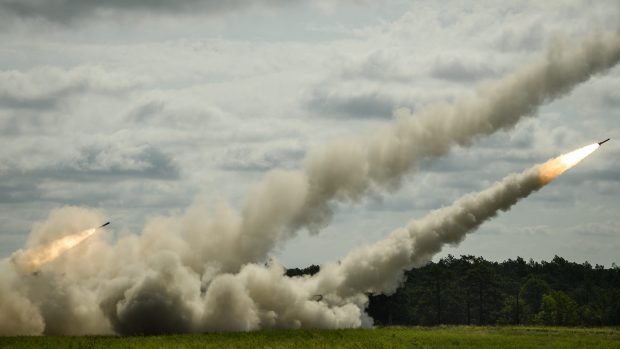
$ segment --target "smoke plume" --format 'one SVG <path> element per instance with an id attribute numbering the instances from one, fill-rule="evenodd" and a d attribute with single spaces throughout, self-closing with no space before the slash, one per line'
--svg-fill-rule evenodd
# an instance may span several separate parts
<path id="1" fill-rule="evenodd" d="M 611 67 L 620 60 L 620 37 L 615 34 L 597 34 L 570 48 L 560 45 L 554 46 L 544 58 L 521 68 L 503 79 L 480 87 L 476 96 L 448 104 L 435 105 L 413 116 L 405 111 L 398 112 L 395 123 L 367 137 L 329 144 L 310 153 L 299 171 L 273 170 L 252 190 L 240 212 L 223 203 L 211 213 L 200 205 L 191 206 L 182 216 L 159 217 L 151 220 L 140 235 L 125 235 L 112 242 L 106 234 L 94 234 L 41 267 L 36 273 L 21 269 L 14 259 L 64 236 L 101 225 L 102 215 L 95 210 L 73 207 L 51 211 L 47 223 L 35 227 L 26 250 L 0 262 L 0 334 L 77 334 L 98 333 L 145 334 L 302 327 L 331 328 L 368 326 L 373 322 L 364 312 L 368 293 L 390 293 L 397 287 L 405 270 L 423 264 L 446 243 L 458 243 L 466 233 L 542 186 L 545 181 L 535 175 L 536 169 L 508 177 L 488 190 L 467 196 L 450 207 L 433 212 L 428 217 L 397 230 L 386 239 L 374 245 L 354 250 L 338 264 L 326 264 L 316 276 L 289 278 L 284 276 L 284 268 L 275 262 L 262 265 L 271 250 L 301 229 L 315 232 L 329 222 L 331 202 L 361 199 L 369 190 L 393 188 L 423 160 L 443 155 L 454 145 L 467 145 L 477 137 L 514 126 L 520 119 L 533 113 L 539 105 L 569 91 L 575 85 Z M 321 301 L 315 301 L 315 294 L 325 295 Z"/>
<path id="2" fill-rule="evenodd" d="M 152 334 L 230 330 L 244 331 L 265 328 L 334 328 L 370 326 L 373 321 L 364 313 L 368 294 L 388 294 L 394 292 L 403 280 L 404 272 L 427 262 L 447 244 L 457 244 L 483 223 L 539 189 L 599 147 L 596 143 L 517 174 L 509 175 L 486 190 L 466 195 L 449 206 L 432 212 L 423 219 L 410 222 L 407 226 L 396 230 L 385 239 L 374 244 L 352 250 L 341 262 L 325 264 L 315 276 L 286 277 L 284 268 L 275 262 L 262 265 L 252 263 L 244 265 L 238 273 L 222 273 L 210 276 L 197 274 L 183 263 L 179 255 L 166 250 L 141 255 L 141 245 L 136 237 L 121 239 L 116 247 L 106 245 L 101 241 L 90 241 L 90 245 L 65 254 L 38 275 L 20 275 L 17 266 L 5 260 L 1 267 L 9 281 L 0 286 L 2 293 L 0 325 L 3 334 L 80 334 L 85 333 Z M 83 269 L 84 261 L 104 260 L 93 269 Z M 133 260 L 128 251 L 136 248 Z"/>
<path id="3" fill-rule="evenodd" d="M 464 239 L 466 234 L 474 231 L 483 223 L 497 215 L 499 211 L 507 211 L 519 200 L 540 189 L 545 184 L 541 181 L 538 166 L 519 174 L 510 175 L 484 191 L 467 195 L 457 200 L 450 206 L 432 212 L 423 219 L 410 222 L 407 226 L 393 231 L 389 237 L 373 245 L 354 250 L 339 263 L 324 265 L 316 277 L 317 293 L 332 293 L 340 299 L 346 299 L 361 293 L 392 294 L 401 283 L 405 271 L 424 265 L 447 244 L 456 245 Z"/>
<path id="4" fill-rule="evenodd" d="M 480 86 L 475 96 L 458 100 L 451 104 L 435 104 L 413 116 L 406 110 L 397 110 L 395 122 L 376 133 L 363 138 L 337 141 L 310 152 L 304 162 L 304 171 L 271 171 L 251 192 L 240 215 L 239 230 L 233 232 L 238 238 L 234 245 L 236 255 L 247 256 L 225 270 L 234 270 L 244 263 L 264 260 L 275 245 L 291 237 L 301 228 L 317 233 L 328 222 L 332 213 L 329 205 L 334 201 L 351 201 L 360 199 L 370 190 L 396 189 L 404 177 L 412 172 L 421 160 L 443 156 L 454 145 L 467 146 L 478 137 L 511 128 L 524 117 L 532 116 L 540 105 L 568 92 L 576 85 L 589 79 L 593 74 L 605 71 L 620 61 L 620 36 L 615 33 L 594 35 L 575 45 L 565 45 L 558 42 L 550 49 L 545 57 L 518 69 L 503 79 Z"/>

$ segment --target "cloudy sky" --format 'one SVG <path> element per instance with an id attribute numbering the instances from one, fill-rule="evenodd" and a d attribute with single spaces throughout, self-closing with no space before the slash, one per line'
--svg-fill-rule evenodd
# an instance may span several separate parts
<path id="1" fill-rule="evenodd" d="M 306 151 L 328 141 L 366 134 L 393 121 L 393 111 L 406 107 L 414 113 L 430 104 L 449 101 L 469 94 L 486 81 L 500 78 L 526 62 L 541 56 L 556 42 L 571 42 L 592 32 L 618 30 L 620 7 L 616 1 L 352 1 L 140 1 L 36 0 L 0 0 L 0 258 L 22 247 L 34 223 L 45 220 L 51 210 L 68 205 L 100 208 L 112 223 L 109 234 L 139 234 L 147 221 L 155 216 L 177 214 L 197 201 L 213 207 L 224 201 L 241 208 L 247 192 L 268 170 L 300 168 Z M 511 129 L 478 139 L 466 148 L 454 148 L 448 156 L 421 165 L 396 191 L 372 194 L 357 202 L 334 203 L 336 215 L 317 237 L 303 232 L 274 251 L 274 257 L 291 267 L 340 259 L 353 247 L 379 240 L 393 230 L 469 192 L 483 189 L 509 173 L 522 170 L 555 155 L 611 136 L 612 141 L 569 173 L 472 234 L 460 246 L 449 248 L 440 255 L 476 254 L 497 261 L 517 257 L 549 260 L 556 254 L 573 261 L 620 265 L 620 161 L 620 88 L 620 66 L 586 82 Z"/>

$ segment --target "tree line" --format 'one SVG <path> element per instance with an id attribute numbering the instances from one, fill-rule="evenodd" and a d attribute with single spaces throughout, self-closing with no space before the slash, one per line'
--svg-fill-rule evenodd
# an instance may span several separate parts
<path id="1" fill-rule="evenodd" d="M 458 258 L 450 255 L 435 262 L 431 262 L 423 267 L 405 272 L 406 280 L 393 295 L 369 295 L 368 313 L 378 325 L 419 325 L 428 326 L 444 324 L 481 325 L 510 325 L 533 324 L 560 326 L 609 326 L 620 325 L 620 268 L 614 264 L 609 269 L 599 265 L 593 266 L 587 262 L 581 264 L 568 261 L 556 255 L 550 262 L 526 261 L 520 257 L 502 262 L 492 262 L 479 257 L 469 255 Z M 320 267 L 314 265 L 304 269 L 289 269 L 286 274 L 290 276 L 317 273 Z"/>

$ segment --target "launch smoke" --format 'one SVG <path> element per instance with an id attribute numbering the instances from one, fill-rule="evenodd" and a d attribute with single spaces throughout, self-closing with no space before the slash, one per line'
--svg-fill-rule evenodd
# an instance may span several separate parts
<path id="1" fill-rule="evenodd" d="M 455 201 L 451 206 L 436 210 L 420 220 L 414 220 L 405 227 L 394 231 L 388 238 L 373 245 L 354 250 L 339 263 L 323 266 L 316 278 L 316 292 L 331 293 L 343 299 L 363 293 L 388 294 L 394 292 L 402 280 L 404 271 L 424 265 L 447 244 L 458 244 L 464 239 L 466 234 L 473 231 L 486 221 L 494 217 L 501 211 L 507 211 L 521 199 L 538 190 L 578 163 L 598 148 L 599 144 L 595 143 L 558 157 L 520 173 L 509 175 L 486 190 L 467 195 Z"/>
<path id="2" fill-rule="evenodd" d="M 316 232 L 329 221 L 331 202 L 359 199 L 371 189 L 394 188 L 422 160 L 444 155 L 452 145 L 467 145 L 477 137 L 512 127 L 522 118 L 533 114 L 538 106 L 569 91 L 577 84 L 615 65 L 620 59 L 620 38 L 615 34 L 597 34 L 572 47 L 557 45 L 542 59 L 520 68 L 503 79 L 480 87 L 475 97 L 429 107 L 413 116 L 404 111 L 397 112 L 397 121 L 380 131 L 362 139 L 335 142 L 310 152 L 301 171 L 272 171 L 252 190 L 240 212 L 223 203 L 211 214 L 199 205 L 192 206 L 181 216 L 160 217 L 149 221 L 141 235 L 122 236 L 115 242 L 106 241 L 105 236 L 96 234 L 41 266 L 39 275 L 23 273 L 10 258 L 0 262 L 0 334 L 83 334 L 98 333 L 143 334 L 301 327 L 338 328 L 370 325 L 373 321 L 365 315 L 366 293 L 390 293 L 399 283 L 404 270 L 424 263 L 446 243 L 456 243 L 485 220 L 504 210 L 545 183 L 535 170 L 511 176 L 479 195 L 471 194 L 448 208 L 436 211 L 423 220 L 414 222 L 375 245 L 354 250 L 339 264 L 328 264 L 314 277 L 287 278 L 277 263 L 263 264 L 271 250 L 301 229 Z M 46 222 L 32 230 L 24 254 L 88 227 L 98 227 L 104 220 L 96 210 L 70 207 L 53 211 Z M 313 299 L 316 293 L 324 296 L 320 302 Z"/>
<path id="3" fill-rule="evenodd" d="M 405 271 L 425 264 L 447 244 L 456 244 L 463 240 L 466 234 L 473 231 L 500 212 L 508 210 L 521 199 L 538 190 L 597 149 L 599 145 L 595 143 L 566 154 L 518 174 L 509 175 L 486 190 L 464 196 L 448 207 L 437 210 L 420 220 L 411 221 L 406 227 L 396 230 L 387 238 L 372 245 L 355 249 L 339 262 L 323 265 L 319 273 L 312 276 L 289 278 L 283 276 L 283 270 L 276 265 L 264 267 L 253 264 L 243 267 L 239 274 L 218 276 L 212 282 L 220 287 L 220 282 L 230 283 L 225 292 L 218 289 L 217 294 L 224 292 L 226 298 L 244 299 L 251 304 L 247 321 L 228 323 L 229 329 L 243 330 L 259 328 L 284 327 L 354 327 L 372 324 L 364 312 L 368 294 L 391 294 L 401 283 Z M 320 303 L 315 301 L 315 294 L 322 295 Z M 226 308 L 232 303 L 226 302 Z M 208 289 L 207 298 L 211 295 Z"/>
<path id="4" fill-rule="evenodd" d="M 412 221 L 405 227 L 396 230 L 385 239 L 372 245 L 355 249 L 339 263 L 325 264 L 315 276 L 286 277 L 283 268 L 275 263 L 265 265 L 247 264 L 236 274 L 223 273 L 213 276 L 205 285 L 196 273 L 182 264 L 178 256 L 169 252 L 158 255 L 155 259 L 146 258 L 150 268 L 134 264 L 112 279 L 102 279 L 110 271 L 102 270 L 96 279 L 87 278 L 75 264 L 70 264 L 64 284 L 52 272 L 34 277 L 19 276 L 7 263 L 2 264 L 3 274 L 9 278 L 0 288 L 14 303 L 1 303 L 6 312 L 0 314 L 23 315 L 16 319 L 1 319 L 4 333 L 28 333 L 25 329 L 42 331 L 46 333 L 72 333 L 113 332 L 123 334 L 151 334 L 224 330 L 251 330 L 263 328 L 335 328 L 369 326 L 373 321 L 364 313 L 368 294 L 392 294 L 401 283 L 405 271 L 428 262 L 445 244 L 456 244 L 486 221 L 542 187 L 597 149 L 599 145 L 595 143 L 517 174 L 510 175 L 483 191 L 466 195 L 448 207 L 434 211 L 421 220 Z M 37 296 L 43 285 L 67 288 L 46 290 Z M 86 298 L 67 298 L 67 293 Z M 57 321 L 47 325 L 51 316 Z M 323 295 L 319 302 L 315 294 Z M 57 301 L 65 307 L 58 308 Z M 27 324 L 33 327 L 19 327 Z"/>

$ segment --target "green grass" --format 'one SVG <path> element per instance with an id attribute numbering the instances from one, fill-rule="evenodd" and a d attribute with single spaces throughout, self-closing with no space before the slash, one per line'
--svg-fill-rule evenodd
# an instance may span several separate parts
<path id="1" fill-rule="evenodd" d="M 86 336 L 78 337 L 59 337 L 55 336 L 35 337 L 0 337 L 0 348 L 273 348 L 429 348 L 599 348 L 620 348 L 620 328 L 570 328 L 548 327 L 459 327 L 407 328 L 395 327 L 371 329 L 331 330 L 269 330 L 244 333 L 217 333 L 143 337 Z"/>

